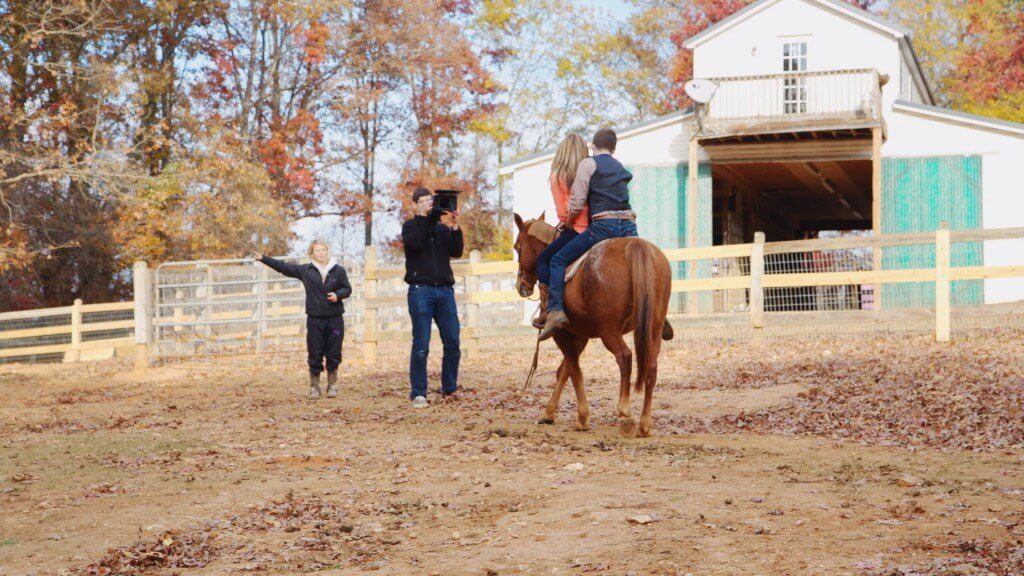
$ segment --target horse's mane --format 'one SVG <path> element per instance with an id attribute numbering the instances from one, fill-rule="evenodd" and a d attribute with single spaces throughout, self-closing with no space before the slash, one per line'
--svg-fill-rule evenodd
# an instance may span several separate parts
<path id="1" fill-rule="evenodd" d="M 550 245 L 555 239 L 557 235 L 557 229 L 546 222 L 542 220 L 535 220 L 528 223 L 526 227 L 528 235 L 537 239 L 546 245 Z"/>

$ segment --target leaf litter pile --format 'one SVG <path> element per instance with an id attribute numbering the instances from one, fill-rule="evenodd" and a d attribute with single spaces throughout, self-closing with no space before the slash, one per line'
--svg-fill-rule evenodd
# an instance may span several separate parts
<path id="1" fill-rule="evenodd" d="M 997 331 L 984 338 L 959 342 L 952 346 L 931 342 L 925 338 L 833 341 L 824 346 L 790 348 L 768 345 L 760 358 L 751 358 L 749 363 L 738 362 L 734 356 L 727 362 L 702 368 L 698 383 L 701 388 L 755 388 L 797 383 L 804 389 L 785 405 L 709 419 L 668 415 L 671 430 L 678 433 L 701 432 L 717 433 L 752 432 L 792 435 L 813 435 L 887 446 L 982 450 L 1024 447 L 1024 334 L 1020 331 Z"/>

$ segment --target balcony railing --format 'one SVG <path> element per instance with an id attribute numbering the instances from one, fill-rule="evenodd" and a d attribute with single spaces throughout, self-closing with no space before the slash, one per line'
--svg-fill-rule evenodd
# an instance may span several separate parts
<path id="1" fill-rule="evenodd" d="M 708 107 L 705 126 L 711 135 L 741 132 L 757 132 L 760 124 L 767 128 L 793 124 L 812 128 L 817 125 L 860 127 L 881 124 L 881 84 L 878 72 L 873 69 L 788 73 L 772 75 L 717 78 L 710 79 L 719 85 Z"/>

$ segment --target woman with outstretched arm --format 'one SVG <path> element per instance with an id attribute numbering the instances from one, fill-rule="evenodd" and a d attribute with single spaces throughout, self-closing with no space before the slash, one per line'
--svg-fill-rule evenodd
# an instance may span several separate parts
<path id="1" fill-rule="evenodd" d="M 341 352 L 344 336 L 343 305 L 342 300 L 349 297 L 352 291 L 345 269 L 332 258 L 325 242 L 317 240 L 310 245 L 308 253 L 313 262 L 306 264 L 292 264 L 268 257 L 256 252 L 252 254 L 254 258 L 283 275 L 298 279 L 303 283 L 305 290 L 305 306 L 307 317 L 307 344 L 310 379 L 310 397 L 315 399 L 321 397 L 320 378 L 326 359 L 327 381 L 327 398 L 334 398 L 337 394 L 337 371 L 341 361 Z"/>

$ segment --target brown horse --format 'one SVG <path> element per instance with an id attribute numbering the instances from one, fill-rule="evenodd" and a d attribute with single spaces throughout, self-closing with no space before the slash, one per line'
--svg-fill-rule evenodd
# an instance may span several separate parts
<path id="1" fill-rule="evenodd" d="M 555 388 L 540 424 L 553 424 L 565 382 L 571 377 L 576 394 L 578 407 L 577 430 L 589 430 L 589 411 L 579 359 L 589 339 L 600 338 L 604 345 L 615 357 L 620 370 L 620 392 L 617 408 L 622 433 L 627 436 L 636 435 L 635 425 L 630 415 L 630 380 L 633 355 L 622 336 L 633 331 L 637 362 L 636 391 L 644 390 L 644 401 L 639 430 L 640 436 L 648 436 L 652 428 L 652 399 L 657 377 L 657 363 L 662 339 L 672 339 L 672 329 L 666 318 L 671 288 L 671 270 L 668 260 L 656 246 L 639 238 L 618 238 L 600 242 L 589 253 L 571 281 L 566 284 L 565 311 L 571 322 L 569 327 L 555 333 L 554 340 L 563 354 L 563 360 L 558 369 Z M 517 213 L 514 219 L 519 230 L 514 246 L 518 257 L 519 269 L 516 285 L 518 293 L 525 298 L 532 295 L 537 281 L 536 268 L 538 255 L 554 238 L 554 229 L 544 221 L 544 217 L 524 222 Z"/>

